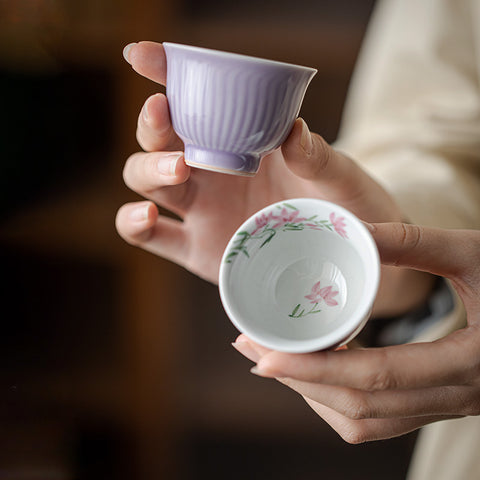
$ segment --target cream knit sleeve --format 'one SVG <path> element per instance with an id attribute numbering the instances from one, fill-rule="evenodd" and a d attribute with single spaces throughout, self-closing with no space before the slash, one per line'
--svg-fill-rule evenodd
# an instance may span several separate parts
<path id="1" fill-rule="evenodd" d="M 381 0 L 374 13 L 352 82 L 339 138 L 335 146 L 356 160 L 394 196 L 411 222 L 448 228 L 480 228 L 480 2 L 476 0 Z"/>

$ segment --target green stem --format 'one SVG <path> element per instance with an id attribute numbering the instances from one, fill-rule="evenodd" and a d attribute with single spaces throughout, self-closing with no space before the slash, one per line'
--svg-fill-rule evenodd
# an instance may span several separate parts
<path id="1" fill-rule="evenodd" d="M 313 305 L 314 306 L 307 312 L 306 313 L 304 308 L 297 314 L 298 310 L 299 310 L 301 305 L 297 304 L 291 314 L 289 314 L 289 317 L 294 318 L 300 318 L 310 314 L 320 313 L 321 311 L 320 309 L 316 310 L 314 310 L 318 307 L 318 302 Z"/>

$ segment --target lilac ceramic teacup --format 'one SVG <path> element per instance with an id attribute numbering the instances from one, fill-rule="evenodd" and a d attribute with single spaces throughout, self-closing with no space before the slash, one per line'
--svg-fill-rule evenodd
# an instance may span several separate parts
<path id="1" fill-rule="evenodd" d="M 247 220 L 237 231 L 229 242 L 222 259 L 219 282 L 221 300 L 230 319 L 237 328 L 258 343 L 274 350 L 296 353 L 302 353 L 337 347 L 346 343 L 358 334 L 368 319 L 377 291 L 380 275 L 379 255 L 373 238 L 362 222 L 350 212 L 335 204 L 321 200 L 303 198 L 276 203 L 265 208 Z"/>
<path id="2" fill-rule="evenodd" d="M 254 175 L 258 170 L 261 157 L 278 148 L 287 137 L 299 112 L 307 88 L 316 71 L 312 68 L 197 47 L 163 42 L 167 60 L 167 95 L 173 128 L 185 144 L 185 160 L 187 164 L 198 168 L 239 175 Z"/>

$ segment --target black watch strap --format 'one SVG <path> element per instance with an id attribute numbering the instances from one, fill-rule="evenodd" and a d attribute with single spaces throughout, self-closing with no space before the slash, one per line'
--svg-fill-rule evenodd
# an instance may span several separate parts
<path id="1" fill-rule="evenodd" d="M 419 335 L 439 322 L 454 309 L 454 298 L 449 286 L 444 278 L 438 277 L 431 293 L 423 305 L 401 316 L 385 318 L 371 318 L 367 323 L 365 327 L 357 338 L 362 345 L 370 347 L 376 347 L 402 344 L 411 342 Z"/>

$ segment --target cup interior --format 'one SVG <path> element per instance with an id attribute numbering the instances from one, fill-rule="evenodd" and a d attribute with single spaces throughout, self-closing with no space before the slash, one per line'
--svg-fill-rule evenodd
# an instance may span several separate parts
<path id="1" fill-rule="evenodd" d="M 342 343 L 361 327 L 367 318 L 377 290 L 379 277 L 379 261 L 375 243 L 364 225 L 349 212 L 339 206 L 319 200 L 299 199 L 279 203 L 266 208 L 245 222 L 232 238 L 225 252 L 220 272 L 220 294 L 227 313 L 238 329 L 265 346 L 281 351 L 304 352 L 328 348 Z"/>

